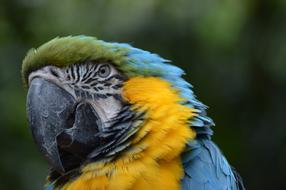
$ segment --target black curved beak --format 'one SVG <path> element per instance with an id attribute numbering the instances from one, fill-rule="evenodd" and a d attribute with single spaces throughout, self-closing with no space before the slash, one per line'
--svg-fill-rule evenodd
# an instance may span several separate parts
<path id="1" fill-rule="evenodd" d="M 53 169 L 62 174 L 71 169 L 80 165 L 88 153 L 96 146 L 100 145 L 100 139 L 96 136 L 102 126 L 99 116 L 90 104 L 86 102 L 77 102 L 71 94 L 55 84 L 42 78 L 36 78 L 31 81 L 27 97 L 27 110 L 30 128 L 36 143 Z"/>

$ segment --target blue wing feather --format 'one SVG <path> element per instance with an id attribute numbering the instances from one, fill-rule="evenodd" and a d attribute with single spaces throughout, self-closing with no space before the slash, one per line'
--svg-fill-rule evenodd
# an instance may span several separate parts
<path id="1" fill-rule="evenodd" d="M 182 190 L 239 190 L 244 188 L 239 186 L 240 182 L 236 175 L 217 146 L 209 139 L 198 139 L 200 140 L 195 140 L 188 143 L 186 150 L 182 156 L 182 158 L 185 174 L 184 178 L 182 180 Z"/>

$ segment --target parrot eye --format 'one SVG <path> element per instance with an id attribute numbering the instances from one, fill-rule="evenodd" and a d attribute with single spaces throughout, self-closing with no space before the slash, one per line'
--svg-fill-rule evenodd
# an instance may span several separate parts
<path id="1" fill-rule="evenodd" d="M 100 67 L 98 71 L 98 76 L 103 77 L 101 78 L 105 78 L 109 76 L 111 72 L 111 69 L 109 65 L 106 64 L 101 66 Z"/>

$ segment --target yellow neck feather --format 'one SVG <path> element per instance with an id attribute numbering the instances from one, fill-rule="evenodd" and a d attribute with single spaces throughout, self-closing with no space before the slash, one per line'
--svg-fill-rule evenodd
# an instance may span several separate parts
<path id="1" fill-rule="evenodd" d="M 181 164 L 180 156 L 188 140 L 195 138 L 195 132 L 189 127 L 188 120 L 196 115 L 196 110 L 187 107 L 180 104 L 183 100 L 175 89 L 171 87 L 169 83 L 159 78 L 151 77 L 135 77 L 126 82 L 123 89 L 123 96 L 128 102 L 134 105 L 134 109 L 141 110 L 146 112 L 146 120 L 132 142 L 131 148 L 124 152 L 120 157 L 111 163 L 99 162 L 89 164 L 82 169 L 82 175 L 62 187 L 61 190 L 125 190 L 129 189 L 136 190 L 157 189 L 172 190 L 176 190 L 180 189 L 180 180 L 183 174 L 183 170 Z"/>

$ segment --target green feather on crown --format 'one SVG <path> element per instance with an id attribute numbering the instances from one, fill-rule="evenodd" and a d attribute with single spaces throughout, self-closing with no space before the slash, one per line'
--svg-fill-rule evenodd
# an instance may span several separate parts
<path id="1" fill-rule="evenodd" d="M 131 68 L 125 67 L 129 64 L 123 64 L 127 62 L 126 54 L 128 53 L 128 48 L 113 45 L 112 43 L 107 43 L 103 41 L 98 40 L 94 37 L 80 36 L 69 36 L 60 38 L 59 37 L 55 38 L 36 49 L 34 48 L 30 50 L 26 56 L 23 61 L 22 68 L 22 76 L 25 84 L 27 84 L 28 75 L 32 72 L 42 67 L 49 65 L 53 65 L 59 67 L 65 67 L 72 64 L 83 62 L 89 60 L 102 60 L 111 62 L 117 65 L 121 65 L 120 69 L 128 71 Z"/>

